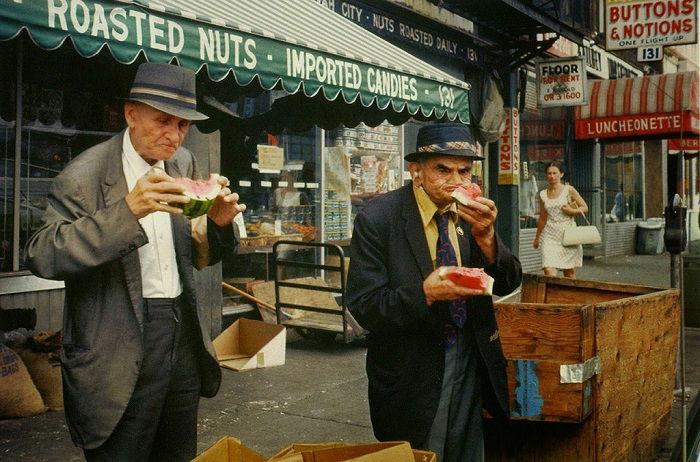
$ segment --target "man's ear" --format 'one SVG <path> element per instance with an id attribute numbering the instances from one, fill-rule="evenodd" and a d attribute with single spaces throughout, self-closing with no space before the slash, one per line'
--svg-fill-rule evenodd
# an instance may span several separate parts
<path id="1" fill-rule="evenodd" d="M 135 103 L 130 101 L 124 102 L 124 113 L 125 119 L 127 123 L 127 126 L 131 128 L 135 122 L 135 114 L 137 107 Z"/>

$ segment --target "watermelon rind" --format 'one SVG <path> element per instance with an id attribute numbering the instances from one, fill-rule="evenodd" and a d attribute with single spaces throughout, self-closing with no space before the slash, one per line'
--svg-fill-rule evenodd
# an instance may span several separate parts
<path id="1" fill-rule="evenodd" d="M 211 188 L 206 194 L 198 194 L 188 191 L 183 192 L 184 195 L 190 198 L 189 202 L 182 204 L 177 204 L 177 206 L 183 210 L 183 215 L 189 218 L 195 218 L 205 214 L 211 209 L 221 189 L 221 185 L 217 182 Z M 212 174 L 210 180 L 214 177 L 218 179 L 218 174 Z"/>
<path id="2" fill-rule="evenodd" d="M 461 204 L 466 207 L 468 207 L 471 201 L 467 195 L 458 189 L 456 189 L 451 193 L 451 197 L 457 202 Z"/>

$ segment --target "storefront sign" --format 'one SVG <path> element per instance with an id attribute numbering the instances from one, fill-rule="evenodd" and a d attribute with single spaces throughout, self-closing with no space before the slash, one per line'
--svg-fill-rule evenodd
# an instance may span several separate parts
<path id="1" fill-rule="evenodd" d="M 267 169 L 282 170 L 284 167 L 284 149 L 280 147 L 268 145 L 257 145 L 258 159 L 258 163 L 259 169 Z"/>
<path id="2" fill-rule="evenodd" d="M 373 8 L 355 0 L 349 1 L 321 0 L 314 0 L 318 3 L 332 10 L 350 20 L 379 35 L 399 40 L 430 51 L 456 58 L 475 64 L 481 61 L 478 57 L 477 51 L 472 48 L 467 47 L 450 36 L 440 33 L 425 26 L 411 23 L 378 9 Z"/>
<path id="3" fill-rule="evenodd" d="M 529 144 L 526 151 L 530 162 L 556 160 L 564 160 L 564 145 L 537 145 Z"/>
<path id="4" fill-rule="evenodd" d="M 637 62 L 646 62 L 661 61 L 663 58 L 663 46 L 650 46 L 648 47 L 641 47 L 637 49 Z"/>
<path id="5" fill-rule="evenodd" d="M 469 121 L 467 83 L 437 73 L 431 77 L 418 73 L 414 66 L 420 63 L 407 54 L 401 57 L 383 56 L 347 56 L 343 50 L 329 52 L 329 44 L 336 45 L 335 39 L 326 43 L 321 35 L 317 36 L 319 43 L 300 44 L 296 37 L 277 37 L 266 31 L 251 32 L 248 24 L 237 25 L 218 18 L 208 22 L 190 12 L 162 6 L 155 2 L 128 2 L 112 0 L 90 1 L 81 0 L 21 1 L 0 0 L 0 40 L 10 40 L 26 27 L 37 46 L 49 50 L 57 48 L 69 37 L 78 54 L 92 57 L 106 46 L 119 63 L 133 63 L 142 53 L 149 62 L 169 62 L 175 57 L 181 66 L 197 71 L 205 67 L 209 77 L 217 82 L 232 73 L 241 87 L 257 80 L 264 89 L 280 88 L 291 94 L 302 90 L 308 97 L 320 94 L 333 101 L 340 95 L 347 102 L 360 102 L 364 105 L 422 114 L 440 118 L 446 114 L 450 120 Z M 436 50 L 441 47 L 457 53 L 458 46 L 434 35 L 425 36 L 414 31 L 410 35 L 422 40 L 431 40 Z M 352 27 L 343 30 L 344 21 L 339 21 L 337 34 L 350 34 L 348 40 L 374 39 L 370 34 Z M 372 42 L 374 55 L 385 45 L 377 40 Z"/>
<path id="6" fill-rule="evenodd" d="M 602 137 L 634 137 L 692 130 L 693 125 L 697 123 L 697 118 L 693 121 L 690 111 L 686 113 L 677 112 L 664 114 L 648 114 L 612 117 L 607 118 L 581 119 L 575 121 L 576 139 L 588 139 Z"/>
<path id="7" fill-rule="evenodd" d="M 538 106 L 543 107 L 582 105 L 586 103 L 586 89 L 587 91 L 585 65 L 582 58 L 560 58 L 536 63 L 538 90 Z"/>
<path id="8" fill-rule="evenodd" d="M 609 74 L 608 79 L 613 80 L 627 78 L 632 78 L 637 77 L 642 75 L 642 72 L 630 66 L 617 58 L 608 57 L 608 62 Z"/>
<path id="9" fill-rule="evenodd" d="M 499 156 L 498 185 L 519 185 L 520 154 L 520 141 L 519 134 L 520 130 L 519 121 L 519 114 L 517 108 L 505 108 L 506 114 L 505 127 L 498 141 Z"/>
<path id="10" fill-rule="evenodd" d="M 606 50 L 613 50 L 631 49 L 653 45 L 677 45 L 693 43 L 697 43 L 697 0 L 606 0 Z"/>
<path id="11" fill-rule="evenodd" d="M 696 137 L 688 137 L 680 139 L 678 138 L 670 139 L 668 142 L 668 149 L 675 151 L 686 151 L 695 152 L 700 151 L 700 137 L 694 136 Z"/>
<path id="12" fill-rule="evenodd" d="M 521 120 L 523 141 L 564 141 L 564 136 L 565 124 L 563 120 L 529 120 L 527 121 Z"/>
<path id="13" fill-rule="evenodd" d="M 608 70 L 608 61 L 605 55 L 605 51 L 592 44 L 584 42 L 584 46 L 579 47 L 578 51 L 580 56 L 584 58 L 587 72 L 601 78 L 608 78 L 609 71 Z"/>

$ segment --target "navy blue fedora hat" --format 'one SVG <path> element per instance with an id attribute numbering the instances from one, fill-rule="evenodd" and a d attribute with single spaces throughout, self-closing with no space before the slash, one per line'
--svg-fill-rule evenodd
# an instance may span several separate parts
<path id="1" fill-rule="evenodd" d="M 404 157 L 406 161 L 413 162 L 417 161 L 422 157 L 438 155 L 444 155 L 459 156 L 477 159 L 481 159 L 484 157 L 477 153 L 477 146 L 471 131 L 467 125 L 458 123 L 440 123 L 421 127 L 418 131 L 416 145 L 416 152 L 409 153 Z"/>
<path id="2" fill-rule="evenodd" d="M 192 70 L 165 63 L 151 63 L 147 62 L 140 65 L 138 69 L 127 100 L 142 102 L 169 114 L 191 121 L 208 119 L 208 116 L 196 111 L 196 79 L 195 74 Z"/>

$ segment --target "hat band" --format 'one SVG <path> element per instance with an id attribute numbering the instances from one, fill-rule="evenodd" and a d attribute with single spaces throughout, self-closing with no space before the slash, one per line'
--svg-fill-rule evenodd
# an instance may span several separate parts
<path id="1" fill-rule="evenodd" d="M 465 150 L 470 150 L 476 152 L 477 150 L 474 144 L 464 141 L 453 141 L 449 142 L 439 143 L 429 145 L 421 146 L 417 148 L 417 152 L 437 152 L 444 151 Z"/>
<path id="2" fill-rule="evenodd" d="M 196 98 L 172 92 L 165 90 L 160 90 L 151 88 L 141 87 L 132 87 L 130 96 L 133 97 L 139 94 L 154 96 L 167 99 L 179 101 L 191 106 L 196 107 Z"/>

